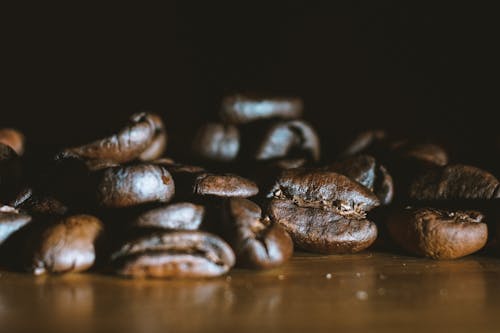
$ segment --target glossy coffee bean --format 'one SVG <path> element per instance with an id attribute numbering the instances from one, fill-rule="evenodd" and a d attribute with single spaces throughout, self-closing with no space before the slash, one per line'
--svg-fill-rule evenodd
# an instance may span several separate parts
<path id="1" fill-rule="evenodd" d="M 225 97 L 222 101 L 221 106 L 221 118 L 226 122 L 234 124 L 243 124 L 263 119 L 277 118 L 292 119 L 298 118 L 302 115 L 303 107 L 302 101 L 298 98 L 269 97 L 265 97 L 254 95 L 246 95 L 238 94 Z"/>
<path id="2" fill-rule="evenodd" d="M 157 116 L 147 113 L 139 113 L 133 115 L 130 119 L 129 123 L 117 133 L 108 137 L 80 146 L 66 149 L 61 155 L 79 157 L 87 161 L 90 166 L 96 163 L 124 163 L 136 159 L 149 148 L 156 137 L 157 133 Z"/>
<path id="3" fill-rule="evenodd" d="M 104 207 L 114 208 L 135 206 L 140 204 L 158 202 L 165 203 L 170 201 L 174 195 L 175 189 L 174 182 L 169 172 L 161 166 L 154 164 L 136 164 L 105 169 L 100 173 L 97 188 L 97 195 L 98 203 Z"/>
<path id="4" fill-rule="evenodd" d="M 345 175 L 366 187 L 375 193 L 383 205 L 387 205 L 392 201 L 394 193 L 394 186 L 392 178 L 384 166 L 378 165 L 375 158 L 369 155 L 357 155 L 345 159 L 341 161 L 335 162 L 325 167 L 324 170 L 336 172 Z"/>
<path id="5" fill-rule="evenodd" d="M 25 149 L 24 144 L 25 146 L 25 138 L 23 134 L 17 130 L 9 128 L 0 129 L 0 143 L 8 146 L 12 148 L 19 156 L 23 155 Z"/>
<path id="6" fill-rule="evenodd" d="M 430 168 L 421 173 L 411 184 L 409 190 L 409 194 L 410 198 L 420 200 L 485 199 L 500 198 L 500 183 L 493 175 L 486 171 L 472 166 L 462 165 L 448 165 L 448 166 L 439 168 L 439 167 Z"/>
<path id="7" fill-rule="evenodd" d="M 359 252 L 367 248 L 374 243 L 377 237 L 377 227 L 373 222 L 361 217 L 346 217 L 336 212 L 320 208 L 310 207 L 304 207 L 287 200 L 272 199 L 269 205 L 268 212 L 271 220 L 283 227 L 291 236 L 296 246 L 302 249 L 316 253 L 332 254 L 353 253 Z"/>
<path id="8" fill-rule="evenodd" d="M 388 218 L 387 223 L 388 229 L 394 241 L 407 251 L 415 255 L 429 257 L 435 259 L 453 259 L 462 257 L 476 252 L 485 246 L 488 235 L 487 225 L 483 221 L 484 217 L 480 212 L 474 211 L 460 211 L 442 210 L 430 208 L 425 208 L 413 209 L 409 208 L 394 213 Z"/>
<path id="9" fill-rule="evenodd" d="M 272 223 L 269 218 L 262 217 L 262 211 L 258 205 L 249 200 L 240 198 L 231 198 L 226 203 L 224 213 L 224 221 L 230 243 L 234 250 L 237 257 L 237 264 L 240 266 L 261 269 L 266 269 L 276 267 L 281 265 L 291 257 L 293 253 L 293 243 L 291 238 L 285 230 L 280 225 Z"/>
<path id="10" fill-rule="evenodd" d="M 45 229 L 35 244 L 30 263 L 28 265 L 28 270 L 37 275 L 48 273 L 59 273 L 80 272 L 89 269 L 94 263 L 96 259 L 96 245 L 103 231 L 103 226 L 101 221 L 95 217 L 88 215 L 75 215 L 63 219 Z"/>
<path id="11" fill-rule="evenodd" d="M 197 231 L 174 231 L 172 232 L 160 232 L 141 237 L 128 241 L 117 251 L 112 256 L 112 261 L 117 273 L 127 277 L 142 278 L 146 277 L 161 278 L 195 278 L 220 276 L 228 272 L 235 262 L 234 254 L 228 244 L 218 237 L 208 233 Z"/>
<path id="12" fill-rule="evenodd" d="M 0 245 L 6 240 L 14 233 L 29 223 L 30 223 L 32 219 L 31 216 L 21 213 L 13 207 L 7 206 L 2 206 L 0 209 Z"/>
<path id="13" fill-rule="evenodd" d="M 251 197 L 257 195 L 259 191 L 258 186 L 251 180 L 232 174 L 215 174 L 203 173 L 196 178 L 193 190 L 193 193 L 199 195 L 204 196 L 227 197 L 243 197 L 241 198 Z"/>
<path id="14" fill-rule="evenodd" d="M 203 206 L 185 202 L 181 202 L 164 206 L 147 211 L 138 216 L 132 223 L 132 227 L 147 228 L 152 228 L 172 230 L 198 230 L 204 218 L 205 210 Z"/>
<path id="15" fill-rule="evenodd" d="M 193 150 L 196 156 L 211 161 L 216 161 L 225 162 L 234 160 L 238 154 L 240 146 L 240 140 L 238 128 L 232 125 L 227 125 L 220 123 L 207 123 L 200 128 L 197 133 L 193 142 Z"/>
<path id="16" fill-rule="evenodd" d="M 167 132 L 161 117 L 155 114 L 149 113 L 149 117 L 154 125 L 154 135 L 152 140 L 149 146 L 143 151 L 139 157 L 140 160 L 145 161 L 150 161 L 155 160 L 159 158 L 163 155 L 165 151 L 167 146 L 168 138 Z"/>
<path id="17" fill-rule="evenodd" d="M 371 222 L 365 219 L 366 212 L 379 205 L 378 199 L 369 189 L 345 176 L 337 173 L 318 170 L 292 169 L 282 173 L 267 196 L 272 199 L 269 204 L 268 211 L 271 220 L 284 227 L 289 233 L 297 246 L 310 251 L 324 253 L 335 253 L 358 252 L 370 246 L 377 236 L 376 226 Z"/>
<path id="18" fill-rule="evenodd" d="M 311 126 L 306 122 L 299 120 L 293 121 L 284 121 L 278 122 L 271 126 L 262 139 L 255 153 L 255 159 L 260 160 L 268 160 L 289 157 L 306 157 L 314 161 L 320 160 L 320 146 L 319 137 Z"/>

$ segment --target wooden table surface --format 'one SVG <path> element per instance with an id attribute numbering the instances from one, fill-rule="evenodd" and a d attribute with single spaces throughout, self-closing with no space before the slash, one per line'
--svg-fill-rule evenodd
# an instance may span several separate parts
<path id="1" fill-rule="evenodd" d="M 128 280 L 112 276 L 83 274 L 38 277 L 0 271 L 0 332 L 132 332 L 315 332 L 319 331 L 338 332 L 500 332 L 500 259 L 476 255 L 453 261 L 435 261 L 390 254 L 367 252 L 355 255 L 333 256 L 321 256 L 298 253 L 288 265 L 274 270 L 261 272 L 234 270 L 228 276 L 211 280 L 172 281 L 154 280 Z"/>

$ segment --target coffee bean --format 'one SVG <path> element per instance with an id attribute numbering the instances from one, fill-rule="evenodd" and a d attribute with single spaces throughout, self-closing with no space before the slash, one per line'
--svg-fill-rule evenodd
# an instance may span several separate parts
<path id="1" fill-rule="evenodd" d="M 11 200 L 18 192 L 22 176 L 22 167 L 20 159 L 17 154 L 10 146 L 0 143 L 0 202 L 7 202 Z"/>
<path id="2" fill-rule="evenodd" d="M 334 253 L 357 252 L 371 245 L 375 239 L 377 234 L 376 226 L 372 222 L 365 220 L 366 212 L 379 205 L 377 197 L 367 188 L 343 175 L 332 172 L 317 170 L 294 169 L 283 172 L 267 196 L 271 199 L 268 210 L 271 220 L 283 226 L 289 233 L 297 246 L 310 251 L 324 253 Z"/>
<path id="3" fill-rule="evenodd" d="M 439 166 L 444 166 L 448 164 L 448 155 L 446 151 L 441 147 L 437 145 L 433 144 L 404 144 L 396 149 L 395 153 L 404 158 L 409 159 L 413 159 L 424 162 Z"/>
<path id="4" fill-rule="evenodd" d="M 228 233 L 228 237 L 237 257 L 237 265 L 244 267 L 248 267 L 260 269 L 266 269 L 276 267 L 287 261 L 293 255 L 293 243 L 287 232 L 280 226 L 271 222 L 269 218 L 262 217 L 261 207 L 249 200 L 240 198 L 232 198 L 227 201 L 224 210 L 224 220 Z"/>
<path id="5" fill-rule="evenodd" d="M 375 158 L 369 155 L 357 155 L 341 161 L 335 162 L 325 167 L 324 170 L 340 173 L 356 181 L 369 189 L 375 193 L 383 205 L 389 204 L 392 200 L 394 192 L 394 187 L 392 178 L 384 166 L 378 165 Z"/>
<path id="6" fill-rule="evenodd" d="M 159 232 L 137 238 L 127 242 L 117 251 L 112 256 L 112 261 L 118 274 L 129 277 L 182 278 L 215 277 L 227 273 L 234 264 L 235 258 L 230 246 L 217 236 L 205 232 L 195 231 L 175 231 L 171 232 Z"/>
<path id="7" fill-rule="evenodd" d="M 154 135 L 151 143 L 148 148 L 141 153 L 139 159 L 143 161 L 150 161 L 155 160 L 161 157 L 165 151 L 167 146 L 168 136 L 163 122 L 160 116 L 151 113 L 148 114 L 150 119 L 154 125 Z"/>
<path id="8" fill-rule="evenodd" d="M 499 182 L 493 175 L 488 172 L 472 166 L 462 165 L 449 165 L 445 167 L 436 167 L 427 169 L 418 176 L 411 184 L 409 190 L 409 194 L 410 198 L 419 200 L 476 199 L 485 199 L 500 198 L 500 186 Z"/>
<path id="9" fill-rule="evenodd" d="M 245 198 L 254 196 L 258 194 L 259 190 L 256 184 L 251 180 L 232 174 L 215 174 L 203 173 L 196 178 L 193 191 L 195 194 L 203 196 L 228 197 L 240 197 Z"/>
<path id="10" fill-rule="evenodd" d="M 410 208 L 398 211 L 388 218 L 387 223 L 388 229 L 392 237 L 403 249 L 415 255 L 429 257 L 435 259 L 450 259 L 459 258 L 473 253 L 479 250 L 485 246 L 488 234 L 487 225 L 483 222 L 484 216 L 480 212 L 474 211 L 461 211 L 443 210 L 431 208 L 421 208 L 415 209 Z"/>
<path id="11" fill-rule="evenodd" d="M 225 97 L 222 101 L 221 110 L 221 118 L 228 123 L 237 124 L 243 124 L 262 119 L 276 118 L 295 119 L 301 116 L 303 109 L 303 103 L 299 98 L 267 97 L 252 95 L 243 95 L 239 94 Z"/>
<path id="12" fill-rule="evenodd" d="M 0 209 L 0 245 L 12 234 L 26 225 L 32 220 L 31 216 L 21 213 L 13 207 L 7 206 L 2 206 Z"/>
<path id="13" fill-rule="evenodd" d="M 170 201 L 174 195 L 175 189 L 174 182 L 169 172 L 161 166 L 153 164 L 137 164 L 104 169 L 99 177 L 97 188 L 97 195 L 98 201 L 101 206 L 113 208 L 133 206 L 146 203 L 159 202 L 165 203 Z"/>
<path id="14" fill-rule="evenodd" d="M 132 116 L 128 125 L 127 125 L 116 134 L 81 146 L 65 149 L 62 154 L 62 157 L 69 156 L 75 156 L 85 159 L 90 166 L 96 163 L 124 163 L 136 159 L 149 148 L 156 137 L 158 128 L 157 117 L 147 113 L 139 113 Z"/>
<path id="15" fill-rule="evenodd" d="M 319 160 L 320 156 L 320 147 L 319 138 L 313 128 L 306 122 L 299 120 L 293 121 L 284 121 L 278 122 L 271 126 L 262 139 L 260 144 L 257 149 L 255 155 L 255 159 L 260 160 L 267 160 L 288 157 L 306 157 L 315 161 Z"/>
<path id="16" fill-rule="evenodd" d="M 24 135 L 20 132 L 14 129 L 8 128 L 0 129 L 0 143 L 8 146 L 12 148 L 19 156 L 23 155 L 25 149 L 24 145 L 25 143 L 25 139 Z"/>
<path id="17" fill-rule="evenodd" d="M 176 230 L 198 230 L 203 220 L 205 210 L 203 206 L 181 201 L 180 203 L 176 203 L 149 210 L 137 217 L 132 223 L 132 227 L 165 229 Z"/>
<path id="18" fill-rule="evenodd" d="M 10 205 L 17 209 L 28 212 L 30 214 L 38 216 L 39 215 L 63 215 L 67 213 L 68 209 L 66 205 L 56 198 L 52 196 L 48 195 L 42 195 L 34 193 L 31 188 L 27 188 L 20 192 L 18 196 L 14 200 Z"/>
<path id="19" fill-rule="evenodd" d="M 196 155 L 204 159 L 211 161 L 216 161 L 225 162 L 234 160 L 238 154 L 240 146 L 239 129 L 232 125 L 226 125 L 219 123 L 207 123 L 199 129 L 193 142 L 193 149 Z"/>
<path id="20" fill-rule="evenodd" d="M 95 217 L 88 215 L 75 215 L 63 219 L 45 229 L 34 246 L 34 251 L 27 269 L 36 275 L 47 273 L 57 273 L 80 272 L 89 269 L 94 263 L 96 259 L 96 244 L 103 231 L 103 226 L 101 221 Z"/>

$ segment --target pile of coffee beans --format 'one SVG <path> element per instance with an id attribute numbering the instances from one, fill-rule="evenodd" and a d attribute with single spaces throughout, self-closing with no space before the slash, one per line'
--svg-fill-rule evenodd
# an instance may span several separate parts
<path id="1" fill-rule="evenodd" d="M 459 258 L 484 249 L 497 247 L 499 213 L 500 183 L 494 175 L 478 167 L 452 163 L 446 150 L 439 145 L 392 137 L 383 130 L 371 130 L 359 134 L 331 161 L 322 161 L 319 137 L 312 126 L 302 119 L 304 105 L 301 99 L 238 94 L 225 97 L 221 102 L 219 121 L 205 123 L 192 138 L 192 160 L 180 162 L 166 156 L 168 137 L 162 118 L 156 114 L 145 112 L 134 114 L 117 132 L 91 142 L 62 149 L 39 164 L 22 156 L 29 148 L 22 133 L 13 129 L 0 129 L 0 265 L 6 269 L 23 270 L 36 274 L 65 273 L 87 271 L 131 277 L 173 278 L 214 277 L 228 273 L 234 266 L 251 269 L 270 269 L 281 265 L 291 258 L 295 249 L 324 254 L 354 253 L 376 247 L 437 259 Z"/>

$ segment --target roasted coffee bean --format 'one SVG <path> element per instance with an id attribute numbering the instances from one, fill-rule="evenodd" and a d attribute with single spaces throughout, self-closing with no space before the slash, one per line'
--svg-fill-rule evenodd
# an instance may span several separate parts
<path id="1" fill-rule="evenodd" d="M 79 272 L 84 271 L 93 266 L 96 259 L 96 245 L 103 231 L 103 226 L 101 221 L 95 217 L 88 215 L 75 215 L 63 219 L 45 229 L 34 246 L 34 251 L 27 268 L 31 272 L 36 275 L 47 273 L 58 273 Z"/>
<path id="2" fill-rule="evenodd" d="M 469 199 L 485 199 L 500 198 L 500 186 L 499 182 L 493 175 L 488 172 L 475 167 L 464 165 L 449 165 L 445 167 L 438 167 L 430 168 L 423 172 L 414 180 L 410 186 L 409 193 L 410 198 L 420 200 L 446 200 Z"/>
<path id="3" fill-rule="evenodd" d="M 361 217 L 346 217 L 336 212 L 319 208 L 296 205 L 293 201 L 286 200 L 272 199 L 269 205 L 269 215 L 272 221 L 280 225 L 289 233 L 297 247 L 309 251 L 317 253 L 333 254 L 352 253 L 360 252 L 373 244 L 377 237 L 377 228 L 374 223 Z"/>
<path id="4" fill-rule="evenodd" d="M 271 162 L 271 167 L 280 170 L 285 170 L 298 168 L 303 167 L 307 164 L 307 160 L 304 158 L 287 158 L 283 159 L 279 159 L 273 162 Z"/>
<path id="5" fill-rule="evenodd" d="M 79 157 L 87 161 L 89 165 L 105 163 L 124 163 L 136 159 L 149 148 L 155 139 L 157 134 L 157 117 L 147 113 L 139 113 L 134 115 L 130 119 L 130 123 L 122 129 L 117 134 L 77 147 L 69 148 L 63 151 L 62 157 L 69 156 Z"/>
<path id="6" fill-rule="evenodd" d="M 26 225 L 32 220 L 31 216 L 21 213 L 13 207 L 7 206 L 0 206 L 0 245 L 12 234 Z"/>
<path id="7" fill-rule="evenodd" d="M 450 259 L 459 258 L 473 253 L 479 250 L 485 246 L 488 235 L 487 225 L 483 222 L 484 216 L 480 212 L 474 211 L 460 211 L 442 210 L 431 208 L 421 208 L 415 209 L 409 208 L 397 212 L 388 218 L 387 223 L 388 229 L 394 241 L 407 251 L 415 255 L 429 257 L 435 259 Z"/>
<path id="8" fill-rule="evenodd" d="M 0 143 L 8 146 L 12 148 L 19 156 L 23 155 L 25 148 L 24 149 L 25 140 L 24 135 L 20 132 L 14 129 L 9 128 L 0 129 Z"/>
<path id="9" fill-rule="evenodd" d="M 406 144 L 397 148 L 395 152 L 397 154 L 404 158 L 413 159 L 424 162 L 439 166 L 444 166 L 448 164 L 448 155 L 446 151 L 441 147 L 437 145 L 433 144 Z"/>
<path id="10" fill-rule="evenodd" d="M 25 211 L 33 215 L 63 215 L 67 213 L 68 207 L 63 203 L 59 200 L 54 197 L 48 195 L 44 195 L 34 194 L 32 188 L 28 188 L 20 192 L 20 193 L 10 205 L 20 210 Z"/>
<path id="11" fill-rule="evenodd" d="M 174 182 L 170 174 L 166 169 L 159 165 L 153 164 L 136 164 L 105 169 L 100 173 L 97 188 L 97 194 L 98 202 L 101 206 L 113 208 L 133 206 L 146 203 L 160 202 L 165 203 L 170 201 L 174 195 L 175 189 Z"/>
<path id="12" fill-rule="evenodd" d="M 181 201 L 180 203 L 176 203 L 149 210 L 137 217 L 132 223 L 132 227 L 165 229 L 176 230 L 198 230 L 204 218 L 205 210 L 203 206 Z"/>
<path id="13" fill-rule="evenodd" d="M 222 275 L 228 272 L 235 262 L 234 254 L 229 245 L 217 236 L 208 233 L 197 231 L 175 231 L 171 232 L 159 232 L 137 238 L 125 243 L 121 248 L 112 255 L 112 261 L 117 273 L 124 276 L 140 278 L 144 277 L 163 278 L 189 278 L 214 277 Z"/>
<path id="14" fill-rule="evenodd" d="M 227 197 L 243 197 L 241 198 L 251 197 L 257 195 L 259 191 L 258 186 L 251 180 L 232 174 L 215 174 L 203 173 L 196 178 L 193 190 L 194 194 L 204 196 Z"/>
<path id="15" fill-rule="evenodd" d="M 278 122 L 271 126 L 262 139 L 255 153 L 255 159 L 260 160 L 266 160 L 290 157 L 306 157 L 316 161 L 320 159 L 320 144 L 318 136 L 312 127 L 306 122 L 299 120 L 293 121 L 284 121 Z"/>
<path id="16" fill-rule="evenodd" d="M 375 193 L 383 205 L 389 204 L 392 200 L 394 192 L 394 187 L 392 178 L 384 166 L 378 165 L 374 157 L 367 155 L 357 155 L 341 161 L 335 162 L 325 167 L 324 170 L 340 173 L 354 180 L 363 185 Z"/>
<path id="17" fill-rule="evenodd" d="M 207 160 L 225 162 L 234 160 L 238 154 L 240 146 L 240 140 L 238 128 L 232 125 L 226 125 L 219 123 L 207 123 L 199 129 L 193 143 L 193 149 L 195 154 L 200 157 Z"/>
<path id="18" fill-rule="evenodd" d="M 228 235 L 228 238 L 234 250 L 237 257 L 237 264 L 240 266 L 262 269 L 266 269 L 276 267 L 287 261 L 293 255 L 293 244 L 292 240 L 286 231 L 280 226 L 271 222 L 269 218 L 263 217 L 260 207 L 256 204 L 249 200 L 240 198 L 232 198 L 227 201 L 224 213 L 224 220 Z"/>
<path id="19" fill-rule="evenodd" d="M 318 170 L 292 169 L 283 172 L 267 196 L 271 199 L 268 210 L 271 220 L 283 226 L 289 233 L 297 246 L 310 251 L 324 253 L 333 253 L 356 252 L 366 248 L 373 243 L 377 234 L 376 226 L 372 222 L 365 220 L 366 212 L 379 205 L 377 197 L 367 188 L 345 176 L 337 173 Z"/>
<path id="20" fill-rule="evenodd" d="M 376 146 L 380 146 L 387 137 L 385 131 L 381 130 L 369 130 L 359 134 L 345 147 L 339 157 L 344 157 L 351 156 L 362 153 L 369 153 L 380 148 Z"/>
<path id="21" fill-rule="evenodd" d="M 20 183 L 22 175 L 22 167 L 20 159 L 17 154 L 10 146 L 0 143 L 0 202 L 7 202 L 11 200 L 18 190 Z"/>
<path id="22" fill-rule="evenodd" d="M 298 98 L 292 98 L 274 97 L 268 98 L 260 96 L 244 95 L 239 94 L 225 97 L 222 101 L 221 110 L 221 118 L 225 121 L 234 124 L 243 124 L 262 119 L 276 118 L 293 119 L 299 118 L 302 114 L 303 108 L 302 100 Z"/>
<path id="23" fill-rule="evenodd" d="M 154 125 L 154 134 L 153 139 L 149 147 L 144 150 L 139 157 L 140 160 L 145 161 L 150 161 L 155 160 L 161 157 L 165 151 L 167 146 L 168 136 L 163 122 L 160 116 L 150 113 L 149 116 Z"/>

